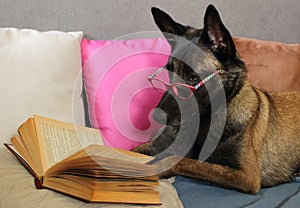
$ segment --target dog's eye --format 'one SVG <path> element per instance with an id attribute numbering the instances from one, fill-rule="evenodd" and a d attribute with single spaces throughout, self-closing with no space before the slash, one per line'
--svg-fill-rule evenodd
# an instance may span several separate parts
<path id="1" fill-rule="evenodd" d="M 167 64 L 166 67 L 169 71 L 174 71 L 173 65 L 171 64 Z"/>
<path id="2" fill-rule="evenodd" d="M 199 81 L 199 79 L 198 75 L 194 74 L 192 74 L 189 78 L 189 80 L 188 81 L 192 83 L 195 83 Z"/>
<path id="3" fill-rule="evenodd" d="M 174 66 L 173 62 L 171 58 L 170 57 L 166 66 L 166 68 L 170 71 L 174 71 Z"/>

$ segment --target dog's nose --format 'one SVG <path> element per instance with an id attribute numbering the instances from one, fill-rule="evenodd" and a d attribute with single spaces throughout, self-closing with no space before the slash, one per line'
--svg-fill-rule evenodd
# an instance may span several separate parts
<path id="1" fill-rule="evenodd" d="M 153 115 L 153 119 L 159 123 L 165 125 L 167 122 L 167 115 L 163 110 L 159 108 L 155 108 Z"/>

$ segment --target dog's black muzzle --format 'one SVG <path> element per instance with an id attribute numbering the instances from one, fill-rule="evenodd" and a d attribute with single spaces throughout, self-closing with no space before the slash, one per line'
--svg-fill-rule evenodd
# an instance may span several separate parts
<path id="1" fill-rule="evenodd" d="M 159 108 L 155 108 L 154 112 L 153 113 L 153 119 L 157 122 L 164 125 L 167 123 L 167 115 L 163 110 Z"/>

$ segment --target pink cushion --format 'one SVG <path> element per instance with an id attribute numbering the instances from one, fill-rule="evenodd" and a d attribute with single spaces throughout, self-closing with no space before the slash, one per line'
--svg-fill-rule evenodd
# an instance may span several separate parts
<path id="1" fill-rule="evenodd" d="M 150 140 L 152 137 L 161 126 L 152 119 L 152 112 L 161 99 L 162 95 L 155 92 L 151 85 L 147 80 L 148 76 L 152 74 L 158 69 L 166 64 L 170 53 L 170 47 L 166 40 L 161 37 L 156 39 L 115 40 L 91 40 L 83 39 L 81 45 L 82 51 L 83 73 L 84 81 L 86 86 L 91 124 L 95 128 L 99 128 L 102 134 L 105 144 L 115 147 L 126 149 L 130 149 Z M 158 76 L 168 82 L 168 73 L 165 71 Z"/>

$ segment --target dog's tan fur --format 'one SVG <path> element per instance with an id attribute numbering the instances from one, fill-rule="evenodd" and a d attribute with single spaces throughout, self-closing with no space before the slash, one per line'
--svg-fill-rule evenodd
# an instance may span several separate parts
<path id="1" fill-rule="evenodd" d="M 228 107 L 228 116 L 239 122 L 248 124 L 241 136 L 242 144 L 240 159 L 241 169 L 236 169 L 216 164 L 209 163 L 187 158 L 180 159 L 176 156 L 167 157 L 158 163 L 161 169 L 172 162 L 180 160 L 177 164 L 165 172 L 161 173 L 161 177 L 176 175 L 182 175 L 219 184 L 228 187 L 237 189 L 249 193 L 254 194 L 258 192 L 261 186 L 272 186 L 289 181 L 300 163 L 300 121 L 299 117 L 300 113 L 300 108 L 298 104 L 300 100 L 299 92 L 267 93 L 253 87 L 246 81 L 243 87 L 235 98 Z"/>

